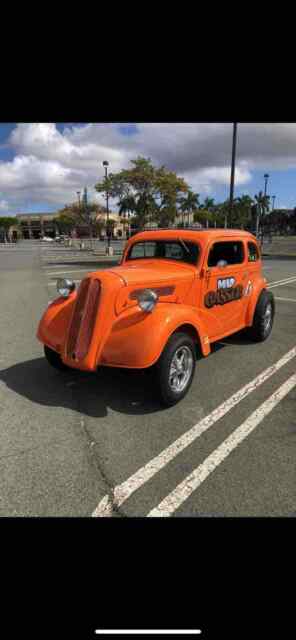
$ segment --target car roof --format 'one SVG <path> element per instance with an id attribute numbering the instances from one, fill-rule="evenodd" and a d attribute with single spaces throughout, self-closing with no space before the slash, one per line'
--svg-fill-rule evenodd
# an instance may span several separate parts
<path id="1" fill-rule="evenodd" d="M 176 238 L 180 238 L 195 241 L 201 241 L 202 244 L 216 238 L 221 238 L 222 235 L 225 238 L 237 237 L 238 236 L 242 238 L 249 238 L 256 241 L 256 237 L 251 233 L 247 231 L 239 229 L 227 229 L 223 228 L 207 229 L 170 229 L 162 229 L 141 231 L 130 238 L 129 243 L 141 240 L 146 240 Z"/>

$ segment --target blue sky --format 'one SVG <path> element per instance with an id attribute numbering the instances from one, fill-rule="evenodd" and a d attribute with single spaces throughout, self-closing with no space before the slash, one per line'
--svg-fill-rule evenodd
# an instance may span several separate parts
<path id="1" fill-rule="evenodd" d="M 129 161 L 139 155 L 150 157 L 157 166 L 163 164 L 184 178 L 193 190 L 200 194 L 201 202 L 207 195 L 218 202 L 226 199 L 229 194 L 229 186 L 232 134 L 232 125 L 220 123 L 27 123 L 0 123 L 0 215 L 13 215 L 19 212 L 55 211 L 77 198 L 76 193 L 87 185 L 90 197 L 103 204 L 105 200 L 94 191 L 94 185 L 103 175 L 102 160 L 109 160 L 110 171 L 115 172 L 129 165 Z M 269 173 L 268 194 L 276 196 L 275 207 L 295 208 L 296 204 L 296 124 L 239 124 L 238 128 L 235 197 L 246 193 L 253 197 L 260 190 L 264 190 L 264 173 Z M 116 210 L 116 201 L 110 207 Z"/>

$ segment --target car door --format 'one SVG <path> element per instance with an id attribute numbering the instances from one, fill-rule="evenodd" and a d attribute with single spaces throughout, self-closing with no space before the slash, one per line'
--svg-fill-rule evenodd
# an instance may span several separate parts
<path id="1" fill-rule="evenodd" d="M 232 333 L 241 328 L 244 322 L 246 309 L 246 300 L 244 293 L 248 275 L 246 260 L 246 248 L 243 241 L 238 237 L 223 237 L 215 238 L 209 245 L 205 255 L 201 292 L 201 307 L 207 316 L 209 329 L 208 335 L 211 338 Z"/>

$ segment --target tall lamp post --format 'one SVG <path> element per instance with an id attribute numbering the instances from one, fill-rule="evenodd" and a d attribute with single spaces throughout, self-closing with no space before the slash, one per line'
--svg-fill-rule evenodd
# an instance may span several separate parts
<path id="1" fill-rule="evenodd" d="M 106 254 L 108 255 L 112 255 L 113 253 L 113 248 L 110 247 L 110 238 L 109 217 L 109 194 L 107 189 L 106 191 L 106 198 L 107 218 L 107 243 Z M 102 163 L 105 169 L 105 178 L 107 181 L 108 175 L 108 170 L 109 162 L 105 160 L 103 163 Z"/>
<path id="2" fill-rule="evenodd" d="M 274 194 L 272 197 L 272 212 L 274 209 L 274 205 L 276 197 Z"/>
<path id="3" fill-rule="evenodd" d="M 237 131 L 237 124 L 235 121 L 233 124 L 232 151 L 231 172 L 230 185 L 229 208 L 229 214 L 231 214 L 233 206 L 234 185 L 235 177 L 235 169 L 236 153 Z M 225 229 L 227 226 L 227 216 L 226 214 L 225 221 Z"/>
<path id="4" fill-rule="evenodd" d="M 265 183 L 264 196 L 268 195 L 267 194 L 267 185 L 269 177 L 269 174 L 264 174 Z"/>
<path id="5" fill-rule="evenodd" d="M 264 197 L 266 197 L 267 193 L 267 185 L 269 177 L 269 174 L 265 173 L 267 174 L 264 174 L 265 185 L 264 190 Z M 262 237 L 261 243 L 263 246 L 263 233 L 264 225 L 262 225 L 262 231 L 261 229 Z M 265 202 L 263 208 L 263 212 L 265 215 Z"/>

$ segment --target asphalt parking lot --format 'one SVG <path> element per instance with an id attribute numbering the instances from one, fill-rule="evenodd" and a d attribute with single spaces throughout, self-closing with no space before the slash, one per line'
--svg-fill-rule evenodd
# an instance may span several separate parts
<path id="1" fill-rule="evenodd" d="M 25 241 L 15 246 L 0 247 L 0 516 L 108 516 L 112 517 L 155 516 L 223 517 L 228 516 L 279 516 L 294 517 L 296 513 L 296 479 L 295 460 L 296 438 L 296 382 L 295 373 L 296 351 L 296 259 L 264 259 L 264 272 L 276 300 L 276 318 L 271 338 L 258 346 L 239 333 L 215 344 L 210 355 L 199 359 L 193 384 L 186 398 L 176 406 L 168 409 L 161 408 L 155 395 L 151 373 L 102 368 L 95 375 L 76 372 L 61 373 L 49 368 L 43 356 L 42 346 L 35 337 L 37 325 L 44 309 L 55 296 L 55 280 L 64 274 L 78 283 L 88 271 L 109 267 L 108 263 L 90 253 L 51 244 L 44 246 L 37 242 Z"/>

